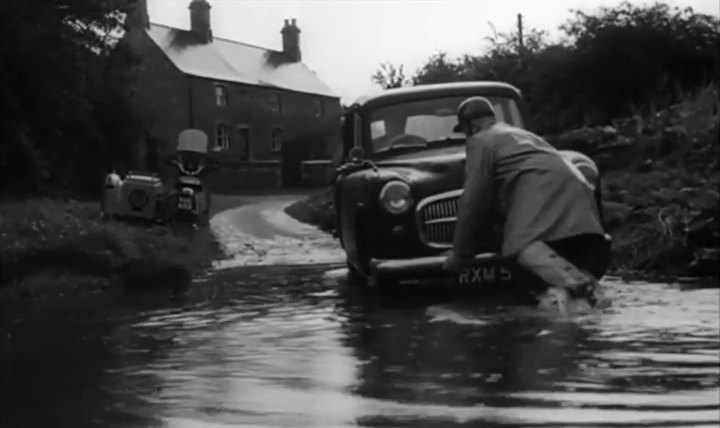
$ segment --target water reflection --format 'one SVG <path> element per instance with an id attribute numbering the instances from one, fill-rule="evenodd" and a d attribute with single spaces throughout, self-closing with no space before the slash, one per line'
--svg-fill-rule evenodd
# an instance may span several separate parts
<path id="1" fill-rule="evenodd" d="M 3 341 L 2 426 L 133 426 L 204 427 L 224 426 L 291 427 L 402 426 L 425 427 L 494 426 L 618 426 L 716 426 L 720 420 L 720 339 L 718 289 L 683 292 L 670 285 L 613 283 L 610 292 L 616 303 L 611 310 L 573 322 L 550 319 L 532 311 L 462 296 L 441 300 L 409 295 L 377 300 L 342 286 L 342 272 L 329 268 L 272 268 L 218 272 L 182 298 L 171 300 L 164 296 L 136 298 L 119 304 L 99 303 L 94 311 L 78 314 L 71 311 L 36 313 L 10 323 Z"/>

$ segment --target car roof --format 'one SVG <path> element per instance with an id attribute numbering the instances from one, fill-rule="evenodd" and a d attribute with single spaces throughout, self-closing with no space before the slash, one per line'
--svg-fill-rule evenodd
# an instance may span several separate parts
<path id="1" fill-rule="evenodd" d="M 408 101 L 424 99 L 430 96 L 456 96 L 491 95 L 520 96 L 520 90 L 514 86 L 504 82 L 496 81 L 464 81 L 459 82 L 428 84 L 400 88 L 388 89 L 376 94 L 364 96 L 355 101 L 352 105 L 356 107 L 371 107 L 379 105 L 385 105 L 403 101 Z"/>

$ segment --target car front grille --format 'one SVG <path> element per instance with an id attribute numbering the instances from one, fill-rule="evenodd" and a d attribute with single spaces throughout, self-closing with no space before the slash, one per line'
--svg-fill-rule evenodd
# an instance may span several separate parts
<path id="1" fill-rule="evenodd" d="M 462 189 L 446 192 L 427 197 L 419 202 L 417 208 L 417 221 L 420 237 L 423 242 L 430 247 L 435 248 L 451 248 L 454 234 L 456 219 L 456 214 L 458 209 L 459 199 L 462 193 Z"/>

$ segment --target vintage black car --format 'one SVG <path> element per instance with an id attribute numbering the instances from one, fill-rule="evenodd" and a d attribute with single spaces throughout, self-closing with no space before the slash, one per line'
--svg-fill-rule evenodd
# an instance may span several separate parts
<path id="1" fill-rule="evenodd" d="M 456 214 L 464 180 L 465 136 L 451 131 L 457 122 L 456 111 L 461 101 L 470 96 L 484 96 L 493 103 L 498 120 L 531 130 L 526 105 L 518 89 L 508 84 L 499 82 L 463 82 L 427 85 L 388 90 L 376 95 L 362 98 L 349 107 L 343 118 L 344 161 L 338 168 L 334 186 L 337 232 L 346 253 L 349 275 L 355 280 L 371 280 L 370 284 L 392 284 L 401 279 L 449 276 L 442 271 L 443 253 L 451 248 Z M 483 283 L 513 282 L 514 268 L 497 254 L 501 244 L 500 225 L 496 229 L 487 231 L 486 251 L 476 257 L 475 263 L 454 278 L 458 284 L 473 286 Z M 582 166 L 581 171 L 596 184 L 596 196 L 600 202 L 597 169 L 590 159 L 578 152 L 562 152 Z"/>

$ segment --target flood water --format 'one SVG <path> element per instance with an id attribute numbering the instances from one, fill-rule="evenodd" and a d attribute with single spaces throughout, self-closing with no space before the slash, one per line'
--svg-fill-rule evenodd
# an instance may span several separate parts
<path id="1" fill-rule="evenodd" d="M 717 427 L 720 422 L 720 338 L 718 289 L 683 291 L 670 284 L 625 283 L 606 281 L 615 306 L 603 313 L 588 315 L 571 322 L 550 319 L 531 310 L 488 303 L 476 298 L 386 297 L 373 300 L 343 286 L 343 271 L 331 266 L 296 268 L 274 266 L 226 270 L 214 273 L 180 297 L 137 295 L 87 297 L 95 301 L 60 306 L 39 302 L 27 308 L 4 308 L 1 340 L 0 417 L 1 427 L 331 427 Z"/>

